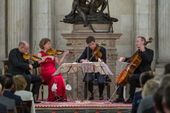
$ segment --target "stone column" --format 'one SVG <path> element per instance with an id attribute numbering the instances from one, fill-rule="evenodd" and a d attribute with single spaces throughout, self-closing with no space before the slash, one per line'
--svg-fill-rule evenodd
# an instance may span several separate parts
<path id="1" fill-rule="evenodd" d="M 6 55 L 5 57 L 5 53 L 6 47 L 5 42 L 6 44 L 5 39 L 6 39 L 5 36 L 5 0 L 0 0 L 0 4 L 1 2 L 0 7 L 0 15 L 1 13 L 0 20 L 0 46 L 1 50 L 0 59 L 1 61 L 5 59 Z M 0 65 L 0 69 L 1 67 L 2 62 Z"/>
<path id="2" fill-rule="evenodd" d="M 140 35 L 144 36 L 148 40 L 149 37 L 152 37 L 153 39 L 153 40 L 152 44 L 149 44 L 148 47 L 149 48 L 153 49 L 155 52 L 156 55 L 156 51 L 157 52 L 155 48 L 156 38 L 155 39 L 156 27 L 156 0 L 135 0 L 135 31 L 136 29 L 135 34 L 136 36 Z M 134 38 L 134 42 L 135 44 L 135 40 Z M 135 51 L 135 46 L 134 49 Z M 155 62 L 155 59 L 154 60 Z"/>
<path id="3" fill-rule="evenodd" d="M 32 40 L 31 38 L 33 52 L 38 52 L 39 50 L 39 43 L 42 38 L 49 38 L 53 40 L 54 36 L 55 28 L 54 30 L 55 24 L 53 22 L 55 21 L 54 14 L 55 5 L 54 4 L 54 0 L 32 0 Z"/>
<path id="4" fill-rule="evenodd" d="M 170 61 L 170 56 L 169 52 L 170 44 L 169 45 L 170 39 L 170 34 L 169 30 L 170 26 L 170 16 L 169 12 L 170 8 L 170 1 L 168 0 L 158 0 L 158 17 L 159 15 L 158 20 L 158 24 L 159 22 L 158 29 L 158 46 L 159 44 L 158 52 L 159 56 L 158 54 L 158 62 L 161 63 L 168 63 L 169 59 Z"/>
<path id="5" fill-rule="evenodd" d="M 29 41 L 29 34 L 30 18 L 30 0 L 6 0 L 8 3 L 8 18 L 7 23 L 8 21 L 8 26 L 6 27 L 8 27 L 7 31 L 8 35 L 8 53 L 12 48 L 17 47 L 19 41 L 23 40 L 28 41 Z"/>

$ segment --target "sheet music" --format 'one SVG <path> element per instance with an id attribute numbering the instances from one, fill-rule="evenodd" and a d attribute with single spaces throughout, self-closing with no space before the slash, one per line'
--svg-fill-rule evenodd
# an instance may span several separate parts
<path id="1" fill-rule="evenodd" d="M 92 62 L 78 63 L 74 62 L 76 63 L 63 63 L 57 70 L 53 75 L 58 75 L 60 73 L 75 73 L 79 71 L 83 71 L 83 73 L 90 73 L 95 72 L 95 73 L 99 72 L 100 74 L 107 75 L 114 75 L 108 66 L 108 65 L 103 62 Z"/>

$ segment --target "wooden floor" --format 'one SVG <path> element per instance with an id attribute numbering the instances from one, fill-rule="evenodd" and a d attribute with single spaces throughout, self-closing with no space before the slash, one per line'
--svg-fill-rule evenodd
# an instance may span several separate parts
<path id="1" fill-rule="evenodd" d="M 43 101 L 40 103 L 35 105 L 36 109 L 36 113 L 130 113 L 131 107 L 131 105 L 129 104 L 113 103 L 112 103 L 108 101 L 89 101 L 85 100 L 87 101 L 80 101 L 64 102 L 49 102 Z"/>

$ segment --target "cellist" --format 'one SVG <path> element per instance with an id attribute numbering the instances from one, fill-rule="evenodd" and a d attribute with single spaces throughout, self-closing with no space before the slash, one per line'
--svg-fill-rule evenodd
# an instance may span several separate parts
<path id="1" fill-rule="evenodd" d="M 115 99 L 114 102 L 119 102 L 132 103 L 132 102 L 134 95 L 136 87 L 140 87 L 140 83 L 139 80 L 141 73 L 148 71 L 152 70 L 151 69 L 151 64 L 153 60 L 154 53 L 153 50 L 150 49 L 146 47 L 146 45 L 147 41 L 146 41 L 145 37 L 141 36 L 137 36 L 135 44 L 137 49 L 137 51 L 142 60 L 138 67 L 137 67 L 132 75 L 128 78 L 128 82 L 130 85 L 129 94 L 129 98 L 125 101 L 124 102 L 123 93 L 123 86 L 119 86 L 117 92 L 118 96 L 119 97 Z M 131 58 L 121 57 L 120 56 L 119 61 L 124 62 L 129 62 L 127 61 Z"/>

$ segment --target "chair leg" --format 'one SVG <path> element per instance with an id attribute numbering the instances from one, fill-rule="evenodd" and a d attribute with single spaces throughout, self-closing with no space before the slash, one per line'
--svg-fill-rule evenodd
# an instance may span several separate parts
<path id="1" fill-rule="evenodd" d="M 107 83 L 107 98 L 110 98 L 110 85 L 111 84 Z"/>
<path id="2" fill-rule="evenodd" d="M 41 86 L 41 92 L 42 102 L 44 99 L 44 88 L 42 84 Z"/>
<path id="3" fill-rule="evenodd" d="M 88 84 L 86 83 L 84 83 L 84 99 L 86 100 L 88 96 L 88 91 L 87 93 L 88 88 L 87 90 L 88 87 Z"/>

